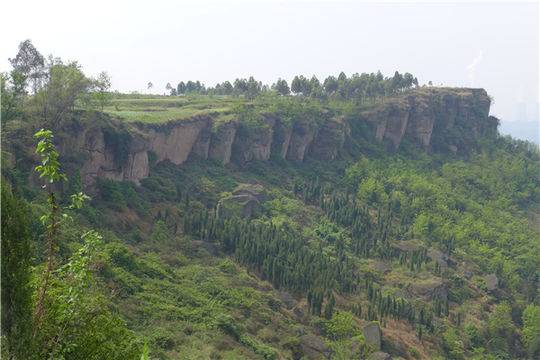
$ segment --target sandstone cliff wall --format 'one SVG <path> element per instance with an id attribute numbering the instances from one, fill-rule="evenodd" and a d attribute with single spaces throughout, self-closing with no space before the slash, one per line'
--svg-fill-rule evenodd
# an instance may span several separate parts
<path id="1" fill-rule="evenodd" d="M 107 132 L 98 126 L 82 129 L 71 143 L 76 150 L 85 154 L 81 172 L 83 183 L 91 187 L 98 177 L 137 182 L 150 174 L 150 155 L 157 162 L 168 161 L 181 166 L 190 156 L 218 161 L 225 165 L 231 163 L 243 165 L 251 161 L 266 161 L 273 157 L 301 163 L 307 158 L 328 161 L 338 158 L 347 141 L 351 139 L 351 126 L 354 121 L 365 122 L 372 125 L 373 133 L 364 135 L 375 142 L 382 142 L 396 150 L 405 140 L 427 151 L 444 150 L 455 152 L 463 151 L 480 137 L 496 133 L 496 120 L 489 116 L 490 99 L 483 89 L 421 89 L 373 106 L 348 119 L 343 116 L 331 116 L 323 120 L 298 119 L 291 122 L 285 122 L 273 115 L 263 115 L 262 126 L 255 128 L 248 128 L 236 120 L 220 122 L 209 116 L 199 116 L 188 120 L 172 122 L 162 125 L 136 124 L 125 130 L 121 139 L 107 139 Z"/>

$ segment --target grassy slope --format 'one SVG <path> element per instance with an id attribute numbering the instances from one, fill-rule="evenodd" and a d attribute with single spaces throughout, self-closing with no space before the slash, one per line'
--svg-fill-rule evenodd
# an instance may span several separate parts
<path id="1" fill-rule="evenodd" d="M 174 97 L 164 96 L 123 95 L 114 97 L 109 105 L 105 107 L 104 111 L 113 117 L 121 119 L 129 122 L 158 123 L 173 120 L 178 120 L 187 119 L 195 115 L 224 114 L 230 112 L 235 106 L 244 102 L 244 98 L 225 96 L 178 96 Z"/>

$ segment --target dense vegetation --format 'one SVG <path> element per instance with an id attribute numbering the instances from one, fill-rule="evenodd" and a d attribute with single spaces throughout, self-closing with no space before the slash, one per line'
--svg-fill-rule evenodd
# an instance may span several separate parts
<path id="1" fill-rule="evenodd" d="M 421 152 L 405 142 L 398 152 L 389 155 L 381 145 L 358 141 L 343 159 L 330 162 L 310 160 L 296 165 L 276 158 L 268 162 L 250 162 L 243 167 L 191 160 L 181 166 L 151 160 L 150 176 L 137 184 L 99 178 L 90 200 L 82 191 L 79 155 L 58 153 L 51 131 L 33 132 L 46 125 L 62 135 L 63 128 L 84 121 L 99 121 L 101 109 L 112 112 L 156 107 L 182 111 L 186 117 L 209 109 L 225 116 L 234 110 L 247 125 L 257 120 L 253 112 L 262 107 L 290 120 L 300 115 L 315 118 L 337 106 L 350 112 L 417 84 L 412 76 L 361 75 L 326 79 L 323 84 L 297 76 L 290 87 L 297 96 L 286 96 L 288 84 L 280 80 L 266 93 L 252 78 L 208 89 L 192 81 L 175 90 L 196 95 L 164 97 L 109 95 L 105 79 L 86 78 L 77 65 L 44 60 L 29 43 L 23 43 L 11 75 L 3 75 L 2 90 L 2 137 L 9 144 L 2 151 L 2 355 L 7 358 L 126 359 L 151 358 L 222 359 L 331 358 L 341 359 L 364 358 L 378 349 L 362 329 L 368 323 L 383 327 L 383 350 L 406 358 L 475 359 L 526 359 L 540 356 L 540 235 L 538 229 L 540 190 L 540 152 L 531 144 L 502 137 L 486 140 L 466 157 Z M 258 206 L 248 215 L 237 193 L 253 192 Z M 108 138 L 122 152 L 122 132 L 111 126 Z M 212 97 L 226 89 L 232 96 Z"/>

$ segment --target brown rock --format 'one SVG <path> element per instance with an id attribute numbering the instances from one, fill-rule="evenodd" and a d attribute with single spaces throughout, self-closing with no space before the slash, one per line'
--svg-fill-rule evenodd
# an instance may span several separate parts
<path id="1" fill-rule="evenodd" d="M 300 337 L 300 346 L 302 353 L 306 355 L 310 359 L 319 359 L 328 358 L 331 354 L 331 350 L 327 347 L 323 338 L 312 334 L 308 334 Z"/>
<path id="2" fill-rule="evenodd" d="M 382 336 L 381 330 L 379 324 L 375 322 L 371 322 L 363 327 L 363 329 L 362 329 L 365 340 L 367 344 L 378 350 L 381 350 Z"/>
<path id="3" fill-rule="evenodd" d="M 232 148 L 233 143 L 235 139 L 238 124 L 235 120 L 221 124 L 215 125 L 212 132 L 208 155 L 208 158 L 219 161 L 225 165 L 229 163 L 231 158 Z"/>
<path id="4" fill-rule="evenodd" d="M 239 125 L 241 126 L 237 132 L 235 140 L 233 144 L 232 157 L 236 163 L 243 164 L 253 160 L 258 160 L 265 161 L 270 158 L 273 134 L 274 119 L 265 117 L 262 121 L 263 125 L 259 128 L 252 129 Z"/>
<path id="5" fill-rule="evenodd" d="M 149 134 L 150 148 L 157 156 L 157 161 L 169 160 L 174 164 L 179 165 L 186 161 L 202 130 L 210 125 L 210 118 L 206 117 L 202 117 L 173 123 L 159 128 L 153 127 L 149 129 Z"/>
<path id="6" fill-rule="evenodd" d="M 288 160 L 302 162 L 308 150 L 316 135 L 316 130 L 315 125 L 303 120 L 299 120 L 294 124 L 288 150 L 287 151 L 286 159 Z"/>
<path id="7" fill-rule="evenodd" d="M 498 277 L 494 274 L 489 274 L 484 277 L 485 284 L 486 282 L 486 287 L 488 291 L 493 291 L 497 289 L 498 287 L 499 282 Z"/>
<path id="8" fill-rule="evenodd" d="M 323 123 L 323 124 L 318 131 L 316 136 L 310 149 L 310 155 L 314 158 L 321 160 L 334 160 L 337 156 L 340 149 L 342 149 L 345 139 L 350 133 L 349 126 L 344 118 L 340 117 L 329 120 Z"/>
<path id="9" fill-rule="evenodd" d="M 369 355 L 368 360 L 391 360 L 392 358 L 390 354 L 384 352 L 378 351 Z"/>

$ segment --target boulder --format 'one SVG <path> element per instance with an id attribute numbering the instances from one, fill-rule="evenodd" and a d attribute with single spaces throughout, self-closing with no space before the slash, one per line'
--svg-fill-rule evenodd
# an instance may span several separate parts
<path id="1" fill-rule="evenodd" d="M 484 277 L 485 284 L 486 282 L 486 287 L 488 291 L 493 291 L 497 289 L 498 287 L 499 282 L 498 277 L 494 274 L 489 274 Z"/>
<path id="2" fill-rule="evenodd" d="M 448 259 L 449 259 L 448 255 L 444 253 L 439 250 L 432 248 L 430 248 L 427 253 L 427 256 L 433 261 L 438 264 L 440 269 L 444 271 L 448 269 Z"/>
<path id="3" fill-rule="evenodd" d="M 448 298 L 448 287 L 446 283 L 442 279 L 438 278 L 434 278 L 411 284 L 410 291 L 414 294 L 430 300 L 439 299 L 444 300 Z"/>
<path id="4" fill-rule="evenodd" d="M 366 359 L 371 360 L 391 360 L 392 358 L 390 354 L 381 351 L 377 351 L 377 352 L 370 354 L 368 358 Z"/>
<path id="5" fill-rule="evenodd" d="M 220 199 L 217 206 L 217 210 L 218 216 L 223 217 L 239 216 L 240 218 L 250 219 L 254 217 L 259 213 L 262 208 L 260 202 L 254 196 L 247 194 L 242 195 L 231 195 Z"/>
<path id="6" fill-rule="evenodd" d="M 331 354 L 331 350 L 327 347 L 323 338 L 319 336 L 312 334 L 308 334 L 300 337 L 300 348 L 303 354 L 305 354 L 307 358 L 311 359 L 315 359 L 328 358 Z"/>
<path id="7" fill-rule="evenodd" d="M 365 339 L 366 343 L 367 344 L 378 350 L 381 350 L 382 336 L 381 330 L 379 324 L 375 322 L 371 322 L 363 327 L 362 331 Z"/>
<path id="8" fill-rule="evenodd" d="M 265 190 L 263 186 L 259 184 L 252 184 L 242 183 L 244 184 L 240 184 L 232 191 L 233 195 L 250 195 L 254 197 L 259 201 L 261 202 L 266 200 L 266 194 Z"/>
<path id="9" fill-rule="evenodd" d="M 379 272 L 384 273 L 391 271 L 391 267 L 386 263 L 382 261 L 374 261 L 371 266 L 373 269 Z"/>
<path id="10" fill-rule="evenodd" d="M 239 184 L 233 191 L 231 195 L 225 197 L 219 200 L 217 208 L 218 215 L 226 217 L 237 216 L 248 219 L 255 217 L 261 212 L 262 208 L 261 202 L 266 201 L 266 195 L 264 187 L 259 184 Z"/>
<path id="11" fill-rule="evenodd" d="M 297 302 L 293 296 L 289 293 L 284 291 L 280 291 L 278 294 L 278 297 L 283 304 L 284 304 L 287 309 L 292 309 L 296 306 Z"/>
<path id="12" fill-rule="evenodd" d="M 403 241 L 398 241 L 392 244 L 392 247 L 400 251 L 405 252 L 412 252 L 421 249 L 421 246 L 417 240 L 401 240 Z"/>

